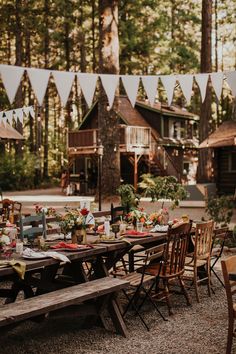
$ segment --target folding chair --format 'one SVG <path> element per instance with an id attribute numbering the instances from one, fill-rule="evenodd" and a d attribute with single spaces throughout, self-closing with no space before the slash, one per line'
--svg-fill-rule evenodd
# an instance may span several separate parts
<path id="1" fill-rule="evenodd" d="M 140 312 L 141 308 L 148 298 L 163 320 L 166 320 L 151 297 L 151 292 L 156 283 L 156 276 L 151 275 L 147 272 L 147 268 L 150 262 L 162 262 L 163 253 L 165 248 L 165 244 L 161 244 L 161 245 L 153 247 L 145 251 L 145 256 L 146 256 L 143 267 L 138 270 L 121 278 L 130 282 L 130 287 L 133 291 L 133 295 L 129 296 L 127 290 L 122 290 L 127 299 L 128 303 L 124 312 L 123 313 L 123 317 L 125 316 L 128 310 L 132 307 L 136 313 L 139 317 L 146 329 L 149 331 L 149 328 L 143 317 Z M 144 297 L 138 306 L 138 300 L 140 300 L 140 295 L 143 291 Z M 161 270 L 161 266 L 159 269 Z"/>
<path id="2" fill-rule="evenodd" d="M 223 228 L 216 229 L 214 230 L 213 237 L 213 241 L 211 255 L 211 264 L 210 269 L 211 273 L 213 273 L 223 287 L 224 287 L 224 284 L 214 269 L 215 266 L 218 261 L 222 255 L 225 243 L 226 238 L 227 240 L 229 228 L 227 227 L 221 227 Z M 220 248 L 218 248 L 214 250 L 213 246 L 218 240 L 220 243 Z M 214 294 L 214 290 L 212 288 L 212 290 Z"/>

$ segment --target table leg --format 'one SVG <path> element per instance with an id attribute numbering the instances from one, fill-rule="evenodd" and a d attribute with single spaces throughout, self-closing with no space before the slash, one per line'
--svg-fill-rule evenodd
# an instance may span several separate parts
<path id="1" fill-rule="evenodd" d="M 119 307 L 117 303 L 117 299 L 115 299 L 114 293 L 113 296 L 110 301 L 108 306 L 108 310 L 112 320 L 117 332 L 127 338 L 128 334 L 127 328 L 120 311 Z"/>

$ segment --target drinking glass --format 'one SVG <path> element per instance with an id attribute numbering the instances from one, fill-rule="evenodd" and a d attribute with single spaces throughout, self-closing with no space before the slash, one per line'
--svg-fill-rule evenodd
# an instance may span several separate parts
<path id="1" fill-rule="evenodd" d="M 111 225 L 112 231 L 115 235 L 115 238 L 117 238 L 117 234 L 120 230 L 120 225 L 118 224 L 113 224 Z"/>
<path id="2" fill-rule="evenodd" d="M 142 232 L 143 230 L 143 223 L 141 222 L 137 222 L 136 225 L 136 229 L 138 232 Z"/>

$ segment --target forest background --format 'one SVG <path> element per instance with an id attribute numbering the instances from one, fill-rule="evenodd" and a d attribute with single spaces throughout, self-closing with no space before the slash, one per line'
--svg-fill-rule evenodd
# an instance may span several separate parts
<path id="1" fill-rule="evenodd" d="M 101 43 L 99 23 L 99 11 L 107 2 L 118 7 L 119 61 L 119 74 L 183 74 L 236 70 L 236 0 L 189 0 L 132 0 L 109 1 L 103 0 L 0 0 L 0 63 L 5 64 L 56 70 L 74 71 L 91 73 L 100 71 L 99 54 Z M 66 131 L 78 128 L 88 108 L 79 88 L 75 81 L 66 108 L 61 106 L 55 85 L 51 79 L 45 97 L 43 107 L 37 107 L 37 102 L 26 75 L 18 90 L 14 104 L 10 105 L 1 81 L 0 84 L 0 103 L 1 111 L 30 105 L 34 106 L 37 112 L 36 120 L 30 116 L 25 120 L 23 125 L 18 121 L 15 128 L 27 138 L 24 143 L 16 143 L 0 144 L 0 186 L 3 190 L 28 188 L 32 188 L 39 184 L 52 183 L 54 177 L 58 177 L 62 166 L 67 165 L 66 144 Z M 228 86 L 224 85 L 221 101 L 214 97 L 210 100 L 211 113 L 208 117 L 208 132 L 212 131 L 224 120 L 232 116 L 233 100 Z M 174 102 L 201 116 L 200 94 L 195 84 L 194 89 L 198 94 L 192 96 L 191 105 L 187 106 L 179 88 L 175 91 Z M 209 33 L 210 27 L 210 52 L 204 53 L 202 41 L 204 31 Z M 160 85 L 159 96 L 162 101 L 166 100 L 164 89 Z M 203 21 L 204 13 L 209 11 L 210 5 L 211 16 Z M 208 60 L 204 70 L 203 57 Z M 145 96 L 140 87 L 140 98 Z M 37 166 L 37 175 L 34 173 Z"/>

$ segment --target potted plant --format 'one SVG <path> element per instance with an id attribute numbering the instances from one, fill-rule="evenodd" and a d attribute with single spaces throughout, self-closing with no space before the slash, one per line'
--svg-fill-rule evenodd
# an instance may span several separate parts
<path id="1" fill-rule="evenodd" d="M 130 184 L 122 184 L 117 190 L 118 194 L 119 193 L 121 200 L 121 205 L 126 208 L 127 213 L 128 212 L 132 209 L 133 209 L 137 208 L 139 203 L 140 197 L 135 191 L 135 188 Z"/>

